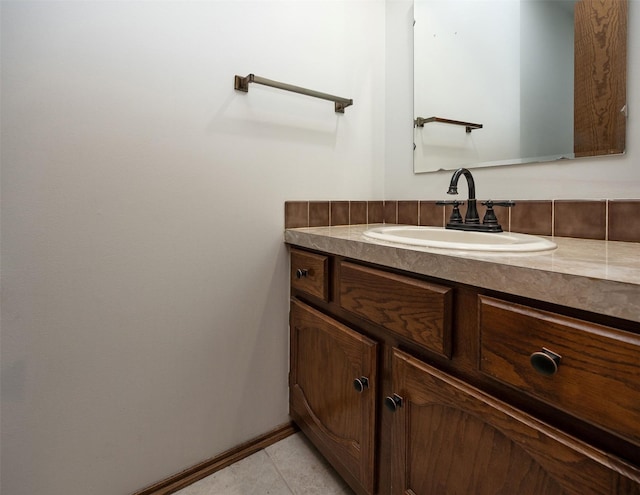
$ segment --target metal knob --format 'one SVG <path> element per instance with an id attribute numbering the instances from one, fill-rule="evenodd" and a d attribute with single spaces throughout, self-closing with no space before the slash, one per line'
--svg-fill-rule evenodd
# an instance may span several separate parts
<path id="1" fill-rule="evenodd" d="M 394 412 L 400 407 L 402 407 L 403 403 L 403 398 L 396 394 L 393 394 L 393 396 L 387 396 L 385 399 L 385 405 L 390 411 Z"/>
<path id="2" fill-rule="evenodd" d="M 353 383 L 355 389 L 358 393 L 362 393 L 365 389 L 367 389 L 369 385 L 369 381 L 367 377 L 362 376 L 360 377 L 355 379 Z"/>
<path id="3" fill-rule="evenodd" d="M 554 375 L 557 371 L 561 360 L 561 356 L 546 348 L 542 348 L 542 351 L 535 352 L 530 355 L 530 361 L 533 368 L 540 374 L 548 376 Z"/>
<path id="4" fill-rule="evenodd" d="M 308 275 L 308 271 L 309 270 L 300 268 L 296 270 L 296 277 L 297 279 L 306 278 Z"/>

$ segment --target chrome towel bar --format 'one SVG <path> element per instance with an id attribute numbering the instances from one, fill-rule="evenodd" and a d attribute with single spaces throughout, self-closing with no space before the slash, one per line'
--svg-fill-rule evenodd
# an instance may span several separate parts
<path id="1" fill-rule="evenodd" d="M 335 102 L 335 112 L 340 113 L 344 113 L 345 108 L 353 104 L 353 100 L 332 95 L 272 80 L 250 74 L 244 78 L 235 74 L 234 83 L 234 89 L 243 92 L 248 92 L 249 87 L 249 83 L 255 83 L 272 87 L 313 97 Z"/>
<path id="2" fill-rule="evenodd" d="M 425 123 L 435 122 L 456 125 L 465 126 L 467 134 L 469 133 L 474 129 L 479 129 L 483 128 L 483 125 L 474 123 L 460 121 L 441 118 L 439 117 L 431 117 L 427 118 L 417 117 L 414 122 L 414 127 L 424 127 Z"/>

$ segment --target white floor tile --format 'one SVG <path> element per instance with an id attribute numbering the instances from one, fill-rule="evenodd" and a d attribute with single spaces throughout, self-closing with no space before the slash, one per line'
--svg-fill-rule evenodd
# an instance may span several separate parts
<path id="1" fill-rule="evenodd" d="M 352 491 L 301 433 L 296 433 L 232 465 L 177 492 L 176 495 L 353 495 Z"/>
<path id="2" fill-rule="evenodd" d="M 272 460 L 292 491 L 294 495 L 349 495 L 354 494 L 346 484 L 313 446 L 309 442 L 302 433 L 298 433 L 266 448 L 266 453 Z"/>
<path id="3" fill-rule="evenodd" d="M 262 450 L 177 492 L 176 495 L 292 495 L 291 491 L 264 450 Z"/>

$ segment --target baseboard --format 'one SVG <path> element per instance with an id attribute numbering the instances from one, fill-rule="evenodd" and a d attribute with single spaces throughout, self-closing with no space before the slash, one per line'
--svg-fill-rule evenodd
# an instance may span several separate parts
<path id="1" fill-rule="evenodd" d="M 290 422 L 279 426 L 271 431 L 207 460 L 134 493 L 133 495 L 169 495 L 238 461 L 281 440 L 298 431 L 298 427 L 294 423 Z"/>

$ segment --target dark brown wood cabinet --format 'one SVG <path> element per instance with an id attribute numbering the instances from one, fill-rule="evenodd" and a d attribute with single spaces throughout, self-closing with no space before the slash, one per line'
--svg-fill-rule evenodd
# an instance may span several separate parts
<path id="1" fill-rule="evenodd" d="M 290 325 L 291 356 L 290 361 L 290 391 L 291 415 L 301 428 L 347 480 L 360 486 L 368 493 L 373 493 L 374 473 L 374 430 L 376 415 L 377 351 L 376 343 L 360 334 L 301 302 L 293 300 L 291 304 Z"/>
<path id="2" fill-rule="evenodd" d="M 536 302 L 390 269 L 332 255 L 291 248 L 291 342 L 290 411 L 293 419 L 358 495 L 476 495 L 519 494 L 640 495 L 640 423 L 637 418 L 640 399 L 640 336 L 632 323 L 621 328 L 580 317 L 551 312 L 548 304 L 539 309 Z M 542 375 L 531 366 L 531 355 L 548 347 L 562 357 L 555 374 Z M 299 284 L 298 270 L 307 270 L 309 262 L 321 262 L 324 290 L 320 293 Z"/>
<path id="3" fill-rule="evenodd" d="M 640 335 L 494 298 L 479 296 L 480 342 L 480 368 L 484 373 L 569 413 L 597 425 L 640 445 Z M 531 363 L 531 356 L 544 350 L 559 356 L 557 365 L 545 373 L 536 372 Z"/>
<path id="4" fill-rule="evenodd" d="M 622 481 L 618 473 L 609 467 L 609 459 L 597 450 L 457 379 L 394 348 L 392 368 L 394 388 L 399 401 L 393 426 L 394 469 L 393 494 L 463 494 L 486 495 L 504 494 L 533 495 L 560 495 L 565 494 L 588 495 L 621 493 Z"/>
<path id="5" fill-rule="evenodd" d="M 415 343 L 448 358 L 451 353 L 451 310 L 452 290 L 448 287 L 428 282 L 403 275 L 393 274 L 347 262 L 340 262 L 339 303 L 341 307 L 373 322 L 396 334 L 409 338 Z"/>

